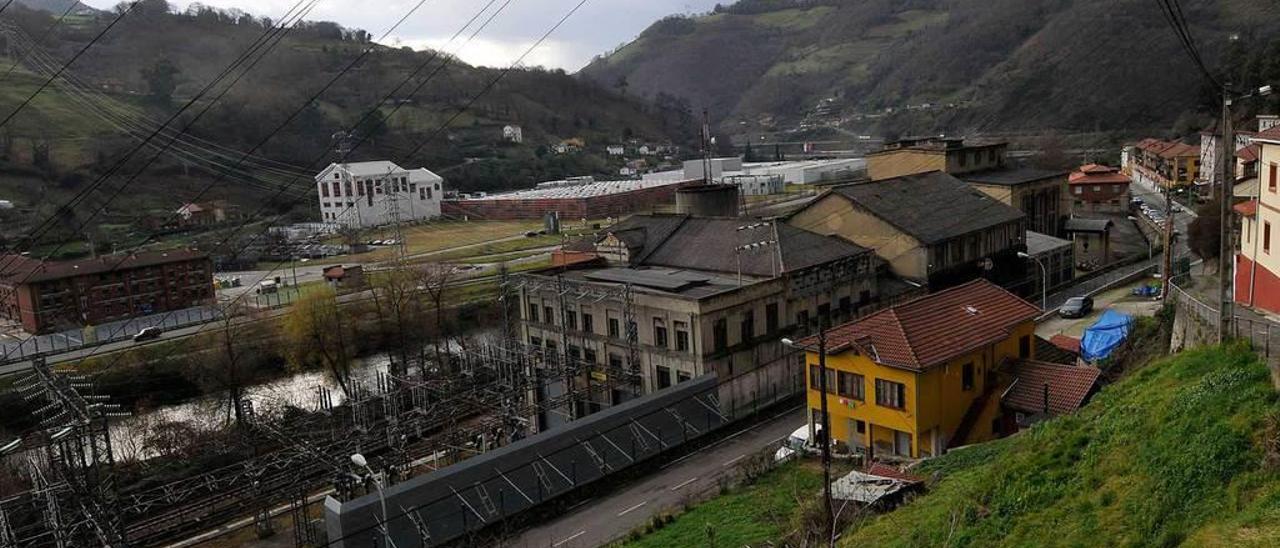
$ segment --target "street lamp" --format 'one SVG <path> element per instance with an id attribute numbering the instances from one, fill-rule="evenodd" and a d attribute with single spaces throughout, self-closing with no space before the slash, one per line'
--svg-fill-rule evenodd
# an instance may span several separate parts
<path id="1" fill-rule="evenodd" d="M 369 466 L 366 458 L 361 453 L 353 453 L 350 458 L 352 463 L 361 468 L 368 473 L 369 477 L 374 483 L 380 502 L 382 514 L 381 527 L 386 546 L 394 546 L 389 534 L 388 522 L 388 515 L 382 482 Z"/>
<path id="2" fill-rule="evenodd" d="M 827 532 L 827 538 L 833 538 L 835 527 L 832 502 L 830 468 L 831 462 L 830 441 L 831 431 L 828 410 L 828 393 L 826 359 L 826 322 L 825 318 L 819 318 L 819 329 L 817 335 L 817 347 L 819 371 L 820 404 L 821 416 L 821 449 L 823 473 L 824 505 L 826 514 Z M 788 347 L 806 351 L 810 349 L 788 338 L 782 338 L 781 343 Z"/>
<path id="3" fill-rule="evenodd" d="M 1017 256 L 1024 259 L 1028 259 L 1033 261 L 1040 267 L 1041 273 L 1042 305 L 1042 311 L 1047 310 L 1047 286 L 1048 280 L 1047 275 L 1047 271 L 1042 261 L 1035 257 L 1025 252 L 1017 252 Z"/>
<path id="4" fill-rule="evenodd" d="M 1148 244 L 1148 261 L 1153 257 L 1153 246 L 1152 239 L 1145 237 L 1144 233 L 1144 238 Z M 1127 216 L 1128 220 L 1136 224 L 1139 223 L 1139 219 L 1135 216 Z"/>

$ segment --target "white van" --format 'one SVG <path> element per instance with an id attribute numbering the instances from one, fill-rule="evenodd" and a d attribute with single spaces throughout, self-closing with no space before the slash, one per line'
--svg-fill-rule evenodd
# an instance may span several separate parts
<path id="1" fill-rule="evenodd" d="M 812 448 L 810 441 L 809 425 L 806 424 L 793 431 L 783 442 L 779 449 L 775 452 L 774 463 L 780 463 L 785 462 L 794 458 L 798 455 Z M 814 426 L 816 432 L 821 433 L 821 425 Z"/>

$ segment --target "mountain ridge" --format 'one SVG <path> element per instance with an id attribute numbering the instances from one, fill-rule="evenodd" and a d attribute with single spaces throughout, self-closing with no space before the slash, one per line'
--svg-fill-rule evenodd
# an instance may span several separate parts
<path id="1" fill-rule="evenodd" d="M 655 23 L 631 42 L 594 60 L 579 72 L 580 77 L 645 97 L 670 94 L 697 108 L 709 108 L 723 130 L 751 131 L 772 129 L 769 118 L 792 125 L 814 120 L 841 121 L 854 129 L 886 132 L 1083 131 L 1170 127 L 1182 113 L 1199 110 L 1204 101 L 1201 80 L 1154 2 L 1143 0 L 869 0 L 861 3 L 832 0 L 744 0 L 698 16 L 672 16 Z M 1195 39 L 1212 67 L 1224 58 L 1232 34 L 1267 42 L 1280 36 L 1280 26 L 1265 16 L 1266 9 L 1244 0 L 1182 2 Z"/>

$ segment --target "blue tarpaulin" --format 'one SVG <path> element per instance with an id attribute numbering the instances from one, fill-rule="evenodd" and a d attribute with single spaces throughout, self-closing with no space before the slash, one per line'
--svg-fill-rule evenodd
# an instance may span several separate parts
<path id="1" fill-rule="evenodd" d="M 1133 319 L 1129 316 L 1108 308 L 1095 323 L 1085 330 L 1081 343 L 1081 357 L 1088 362 L 1093 362 L 1107 357 L 1124 342 L 1130 333 Z"/>

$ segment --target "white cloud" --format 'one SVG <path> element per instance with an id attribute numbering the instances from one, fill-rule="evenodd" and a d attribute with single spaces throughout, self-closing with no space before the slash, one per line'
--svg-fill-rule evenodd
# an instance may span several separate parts
<path id="1" fill-rule="evenodd" d="M 529 55 L 525 64 L 577 70 L 593 57 L 631 39 L 654 21 L 669 14 L 709 10 L 717 0 L 588 0 L 586 4 L 540 47 Z M 511 0 L 505 10 L 457 56 L 468 63 L 489 66 L 507 66 L 576 4 L 578 0 Z M 442 45 L 486 2 L 482 0 L 426 0 L 422 7 L 384 42 L 391 44 L 398 39 L 404 46 Z M 307 19 L 334 21 L 346 27 L 364 29 L 376 37 L 380 36 L 416 4 L 418 0 L 320 0 Z M 260 16 L 278 18 L 294 5 L 297 0 L 200 0 L 202 4 L 220 8 L 236 8 Z M 119 0 L 87 0 L 87 4 L 100 9 L 111 9 Z M 170 0 L 174 5 L 182 9 L 195 2 Z M 489 11 L 497 10 L 507 0 L 497 0 Z M 473 26 L 479 25 L 485 20 L 483 15 Z M 461 36 L 456 44 L 466 39 L 469 33 Z"/>

